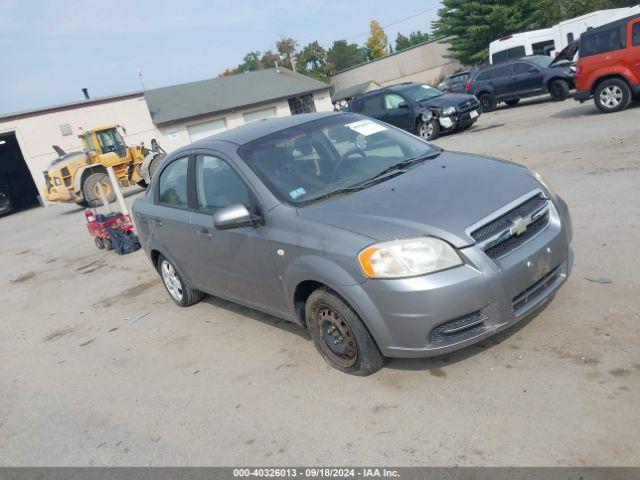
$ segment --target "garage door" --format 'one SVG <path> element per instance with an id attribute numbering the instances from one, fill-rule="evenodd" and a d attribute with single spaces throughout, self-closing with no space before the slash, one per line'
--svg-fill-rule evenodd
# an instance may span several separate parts
<path id="1" fill-rule="evenodd" d="M 226 130 L 227 128 L 225 119 L 220 119 L 209 122 L 203 123 L 187 126 L 187 128 L 191 141 L 194 142 L 198 140 L 203 139 L 215 134 Z"/>
<path id="2" fill-rule="evenodd" d="M 251 123 L 260 120 L 276 116 L 276 107 L 271 107 L 269 108 L 263 109 L 245 113 L 243 115 L 245 123 Z"/>

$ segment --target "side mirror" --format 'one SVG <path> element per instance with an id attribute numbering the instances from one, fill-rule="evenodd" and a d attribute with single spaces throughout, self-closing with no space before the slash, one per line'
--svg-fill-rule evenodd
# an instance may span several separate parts
<path id="1" fill-rule="evenodd" d="M 409 107 L 406 101 L 403 101 L 398 104 L 398 108 L 403 109 L 405 109 Z"/>
<path id="2" fill-rule="evenodd" d="M 222 230 L 231 229 L 255 225 L 258 219 L 251 214 L 245 205 L 241 204 L 235 204 L 218 210 L 213 216 L 213 224 L 216 229 Z"/>

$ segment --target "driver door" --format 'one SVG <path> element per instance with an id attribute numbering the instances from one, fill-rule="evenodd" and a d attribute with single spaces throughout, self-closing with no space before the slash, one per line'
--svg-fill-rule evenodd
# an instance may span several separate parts
<path id="1" fill-rule="evenodd" d="M 411 124 L 411 118 L 409 106 L 405 99 L 401 95 L 393 93 L 384 94 L 383 101 L 384 114 L 381 119 L 385 122 L 405 130 L 410 130 Z"/>
<path id="2" fill-rule="evenodd" d="M 193 281 L 208 292 L 274 311 L 286 311 L 285 299 L 276 272 L 266 226 L 255 227 L 249 226 L 226 230 L 215 229 L 213 225 L 213 214 L 223 208 L 240 203 L 244 205 L 251 211 L 258 213 L 259 208 L 255 195 L 242 178 L 223 157 L 213 152 L 196 154 L 194 169 L 196 207 L 192 215 L 190 228 L 192 265 L 194 265 Z"/>

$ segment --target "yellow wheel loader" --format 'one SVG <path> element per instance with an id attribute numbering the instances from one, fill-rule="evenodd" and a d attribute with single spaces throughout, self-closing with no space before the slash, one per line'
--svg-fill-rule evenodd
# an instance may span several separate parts
<path id="1" fill-rule="evenodd" d="M 48 201 L 57 202 L 76 203 L 84 207 L 94 207 L 101 204 L 100 189 L 99 184 L 110 203 L 115 200 L 115 193 L 110 183 L 106 168 L 112 166 L 122 187 L 137 184 L 146 188 L 152 176 L 164 157 L 164 153 L 152 152 L 140 145 L 132 147 L 127 146 L 120 132 L 127 133 L 121 125 L 111 125 L 103 127 L 85 131 L 79 136 L 84 146 L 83 151 L 71 152 L 67 153 L 57 146 L 53 146 L 58 156 L 43 173 L 45 180 L 44 196 Z"/>

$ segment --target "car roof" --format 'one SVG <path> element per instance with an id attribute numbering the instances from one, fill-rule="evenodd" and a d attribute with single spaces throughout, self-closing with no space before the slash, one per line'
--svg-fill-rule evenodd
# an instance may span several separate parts
<path id="1" fill-rule="evenodd" d="M 319 119 L 342 114 L 342 112 L 319 112 L 311 113 L 299 114 L 283 117 L 264 119 L 240 126 L 211 136 L 193 143 L 179 150 L 198 148 L 205 148 L 214 142 L 222 141 L 239 145 L 243 145 L 262 137 L 293 127 Z"/>

